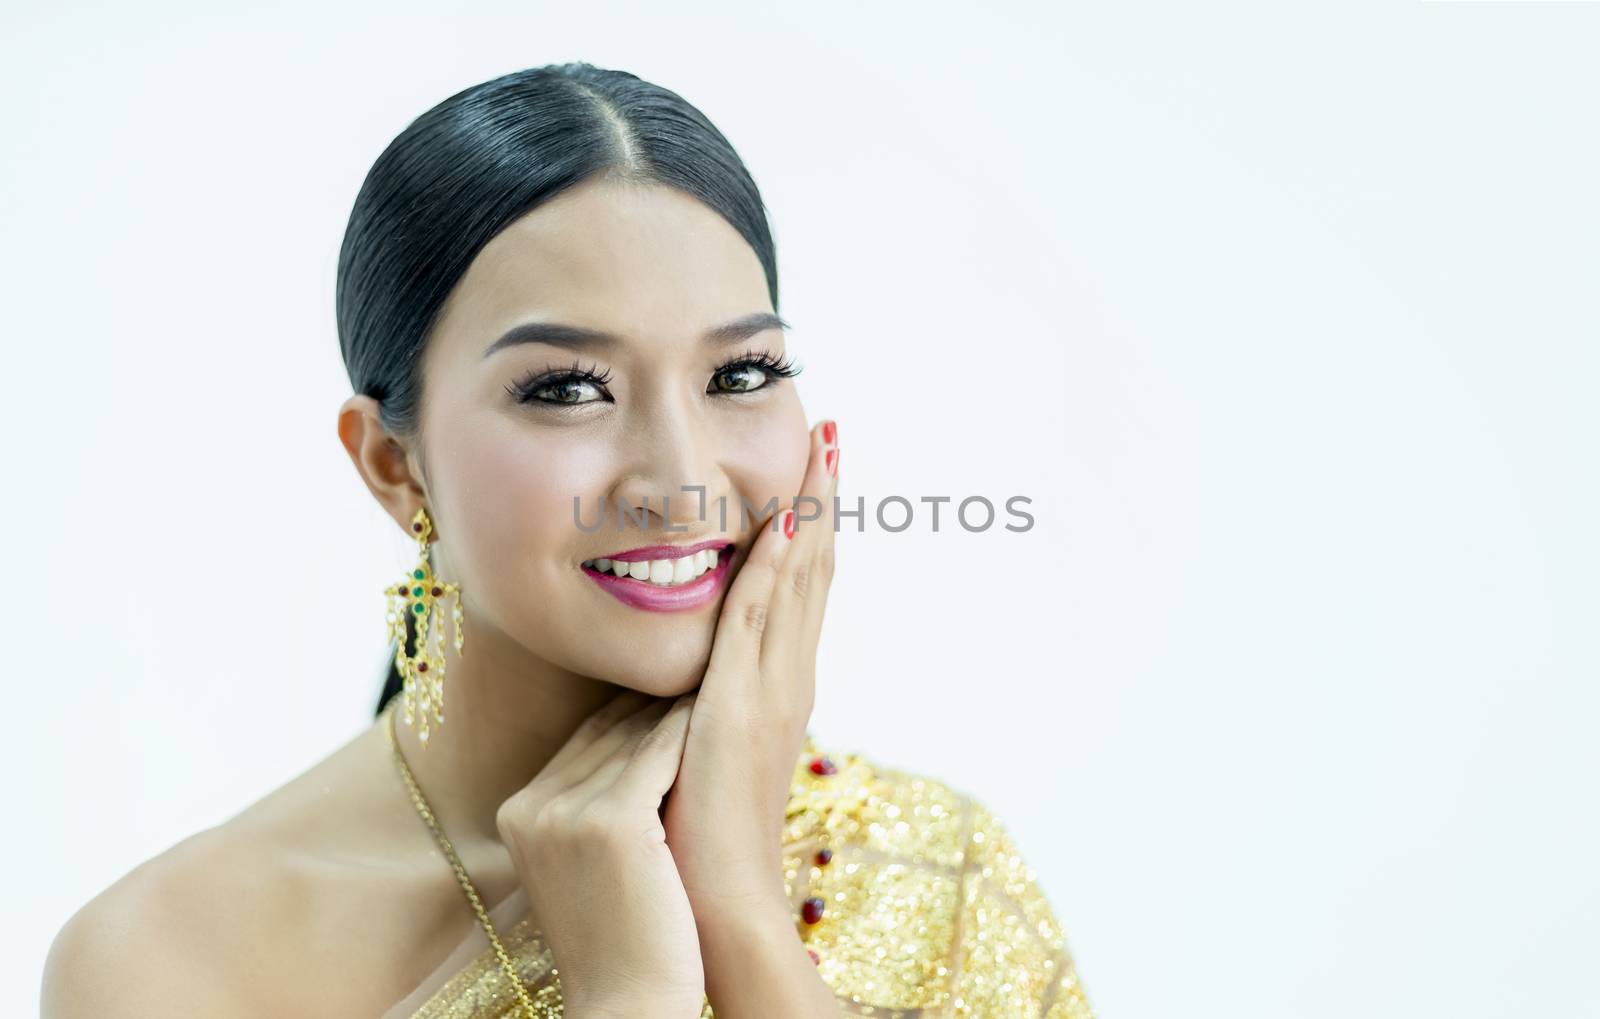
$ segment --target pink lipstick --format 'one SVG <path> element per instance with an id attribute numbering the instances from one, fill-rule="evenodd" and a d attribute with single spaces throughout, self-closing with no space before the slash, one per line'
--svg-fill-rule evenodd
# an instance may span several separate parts
<path id="1" fill-rule="evenodd" d="M 582 572 L 609 594 L 630 607 L 651 611 L 664 612 L 691 611 L 713 602 L 725 587 L 730 575 L 734 546 L 725 539 L 715 539 L 684 546 L 648 546 L 615 553 L 585 562 Z M 627 575 L 619 576 L 612 570 L 601 571 L 593 565 L 599 558 L 617 562 L 637 563 L 658 560 L 675 560 L 690 556 L 703 549 L 718 549 L 717 564 L 689 582 L 666 587 Z"/>
<path id="2" fill-rule="evenodd" d="M 685 546 L 669 545 L 658 545 L 642 547 L 623 552 L 614 553 L 598 557 L 612 560 L 629 562 L 662 559 L 674 559 L 693 554 L 701 550 L 714 548 L 721 549 L 731 547 L 731 543 L 725 539 L 712 539 Z"/>

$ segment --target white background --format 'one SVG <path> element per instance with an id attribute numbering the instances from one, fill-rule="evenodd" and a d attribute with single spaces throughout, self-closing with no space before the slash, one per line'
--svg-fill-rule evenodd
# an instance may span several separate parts
<path id="1" fill-rule="evenodd" d="M 1086 988 L 1102 1018 L 1591 1015 L 1599 906 L 1596 467 L 1600 240 L 1600 10 L 1592 5 L 1402 5 L 1374 11 L 996 4 L 479 4 L 468 14 L 390 0 L 228 12 L 171 2 L 8 10 L 0 50 L 4 320 L 5 698 L 0 733 L 6 794 L 0 1013 L 34 1014 L 46 947 L 70 913 L 134 865 L 284 783 L 370 723 L 384 651 L 382 587 L 412 549 L 363 488 L 335 436 L 335 408 L 349 392 L 333 328 L 334 260 L 353 198 L 373 159 L 411 118 L 458 89 L 524 66 L 576 59 L 632 71 L 698 104 L 746 158 L 770 208 L 807 412 L 840 420 L 845 495 L 1031 496 L 1038 525 L 1026 534 L 928 529 L 843 535 L 812 728 L 826 740 L 970 790 L 1006 820 L 1064 922 Z"/>

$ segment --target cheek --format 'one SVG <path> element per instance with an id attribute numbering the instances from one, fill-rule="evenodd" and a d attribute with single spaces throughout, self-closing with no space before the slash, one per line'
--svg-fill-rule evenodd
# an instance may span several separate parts
<path id="1" fill-rule="evenodd" d="M 811 447 L 803 410 L 796 401 L 777 413 L 751 417 L 746 426 L 729 432 L 729 462 L 741 465 L 740 487 L 759 494 L 764 499 L 771 496 L 786 497 L 798 493 L 803 485 Z"/>
<path id="2" fill-rule="evenodd" d="M 593 493 L 603 487 L 612 463 L 612 449 L 565 436 L 559 441 L 541 441 L 534 432 L 488 424 L 478 428 L 464 427 L 448 439 L 455 440 L 448 450 L 441 441 L 439 463 L 448 463 L 451 476 L 441 488 L 449 492 L 455 505 L 451 506 L 463 532 L 459 540 L 461 570 L 472 575 L 478 590 L 503 597 L 512 592 L 537 590 L 540 583 L 556 581 L 568 559 L 577 568 L 579 539 L 584 536 L 574 524 L 573 496 L 581 496 L 583 512 L 592 512 Z"/>

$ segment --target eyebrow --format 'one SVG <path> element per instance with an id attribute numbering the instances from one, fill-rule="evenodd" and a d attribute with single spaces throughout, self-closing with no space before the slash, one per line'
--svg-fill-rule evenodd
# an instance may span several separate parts
<path id="1" fill-rule="evenodd" d="M 614 334 L 590 328 L 559 323 L 526 323 L 513 327 L 488 346 L 482 357 L 487 358 L 502 348 L 527 343 L 541 343 L 577 350 L 612 349 L 623 344 L 622 338 Z M 769 329 L 790 329 L 789 323 L 771 312 L 756 312 L 709 329 L 702 338 L 707 344 L 720 345 L 736 343 Z"/>

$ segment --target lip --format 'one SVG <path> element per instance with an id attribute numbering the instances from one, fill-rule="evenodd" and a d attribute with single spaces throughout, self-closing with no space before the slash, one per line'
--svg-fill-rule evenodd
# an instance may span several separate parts
<path id="1" fill-rule="evenodd" d="M 656 612 L 679 612 L 696 610 L 714 601 L 726 586 L 732 566 L 733 550 L 730 546 L 726 555 L 719 554 L 717 565 L 692 581 L 675 587 L 663 587 L 629 577 L 619 577 L 611 572 L 602 573 L 590 567 L 581 567 L 581 572 L 609 594 L 629 607 Z M 616 556 L 596 557 L 628 562 L 652 559 L 682 558 L 658 553 L 663 548 L 679 551 L 688 549 L 688 555 L 701 548 L 724 546 L 729 542 L 719 540 L 692 546 L 659 546 L 636 550 Z"/>
<path id="2" fill-rule="evenodd" d="M 658 545 L 642 547 L 622 552 L 593 557 L 595 559 L 605 558 L 614 561 L 634 562 L 661 559 L 669 560 L 691 555 L 703 549 L 722 548 L 734 544 L 726 538 L 719 538 L 704 541 L 689 545 Z"/>

